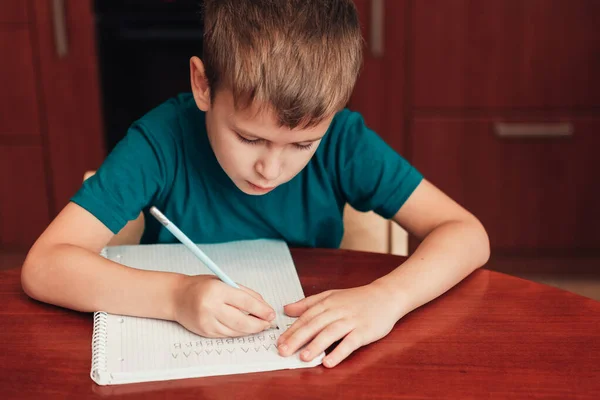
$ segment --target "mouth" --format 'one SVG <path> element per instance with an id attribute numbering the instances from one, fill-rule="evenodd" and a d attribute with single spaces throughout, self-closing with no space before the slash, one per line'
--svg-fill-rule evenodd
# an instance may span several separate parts
<path id="1" fill-rule="evenodd" d="M 246 181 L 251 188 L 256 192 L 262 193 L 266 193 L 269 192 L 275 188 L 276 186 L 269 187 L 265 187 L 253 184 L 252 182 L 248 181 Z"/>

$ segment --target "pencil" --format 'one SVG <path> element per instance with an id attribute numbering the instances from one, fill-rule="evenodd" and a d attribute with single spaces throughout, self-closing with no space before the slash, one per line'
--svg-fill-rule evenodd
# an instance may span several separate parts
<path id="1" fill-rule="evenodd" d="M 195 244 L 173 223 L 160 211 L 156 207 L 152 206 L 150 209 L 150 213 L 166 228 L 201 261 L 222 281 L 232 287 L 239 289 L 240 287 L 225 273 Z"/>
<path id="2" fill-rule="evenodd" d="M 188 249 L 210 269 L 219 279 L 233 288 L 240 289 L 240 287 L 224 272 L 193 242 L 172 222 L 160 211 L 153 205 L 150 209 L 150 213 L 167 229 Z M 274 320 L 270 325 L 273 328 L 279 329 Z"/>

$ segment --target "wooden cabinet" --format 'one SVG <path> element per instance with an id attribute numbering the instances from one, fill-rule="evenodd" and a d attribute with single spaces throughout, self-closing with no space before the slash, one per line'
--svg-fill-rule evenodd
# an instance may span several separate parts
<path id="1" fill-rule="evenodd" d="M 2 0 L 0 3 L 0 23 L 25 23 L 29 21 L 29 16 L 27 10 L 27 2 L 22 0 Z"/>
<path id="2" fill-rule="evenodd" d="M 418 109 L 427 108 L 495 109 L 534 108 L 580 108 L 600 107 L 600 28 L 600 2 L 596 0 L 429 0 L 412 2 L 412 66 L 414 85 L 413 106 Z"/>
<path id="3" fill-rule="evenodd" d="M 29 17 L 24 2 L 8 0 L 0 5 L 0 60 L 0 85 L 2 92 L 0 99 L 0 185 L 2 193 L 0 197 L 0 243 L 2 247 L 21 247 L 32 243 L 50 221 L 50 213 L 48 203 L 47 178 L 40 125 L 39 103 L 31 32 L 28 23 Z"/>
<path id="4" fill-rule="evenodd" d="M 393 148 L 400 152 L 404 151 L 404 139 L 401 133 L 404 129 L 406 118 L 406 93 L 408 76 L 405 72 L 407 44 L 405 38 L 405 22 L 409 8 L 406 0 L 354 0 L 360 16 L 363 36 L 365 40 L 364 51 L 364 63 L 350 102 L 349 107 L 360 112 L 368 125 L 384 138 Z M 378 7 L 378 3 L 384 7 Z"/>
<path id="5" fill-rule="evenodd" d="M 88 0 L 66 0 L 64 9 L 57 12 L 63 12 L 65 48 L 61 51 L 56 40 L 56 21 L 50 1 L 42 1 L 32 0 L 31 7 L 36 28 L 37 40 L 37 55 L 40 61 L 38 81 L 40 85 L 40 95 L 47 122 L 46 132 L 48 139 L 46 146 L 49 160 L 49 167 L 52 172 L 52 194 L 53 214 L 59 212 L 67 203 L 69 199 L 81 185 L 83 175 L 86 171 L 97 169 L 106 155 L 103 134 L 100 106 L 99 78 L 92 1 Z"/>
<path id="6" fill-rule="evenodd" d="M 1 0 L 0 5 L 0 85 L 2 92 L 0 99 L 0 184 L 2 188 L 0 203 L 0 248 L 27 249 L 80 186 L 83 174 L 87 170 L 97 168 L 104 156 L 99 104 L 99 97 L 91 1 L 67 0 L 63 9 L 53 9 L 51 0 Z M 64 46 L 58 46 L 57 38 L 61 39 Z"/>
<path id="7" fill-rule="evenodd" d="M 494 254 L 538 254 L 596 252 L 600 249 L 600 236 L 596 227 L 599 216 L 600 190 L 595 185 L 600 177 L 600 158 L 596 154 L 600 141 L 600 52 L 600 0 L 356 0 L 365 35 L 365 67 L 360 77 L 350 107 L 363 113 L 367 122 L 390 144 L 417 167 L 426 177 L 480 218 L 488 230 Z M 375 1 L 384 5 L 382 54 L 372 52 L 374 25 L 373 12 Z M 394 247 L 394 229 L 390 229 L 390 249 Z M 414 249 L 418 243 L 412 242 L 409 248 Z"/>
<path id="8" fill-rule="evenodd" d="M 4 24 L 0 22 L 0 59 L 5 61 L 0 62 L 0 85 L 2 92 L 0 99 L 0 135 L 23 136 L 40 135 L 38 100 L 36 90 L 36 83 L 30 32 L 27 24 L 13 23 Z"/>
<path id="9" fill-rule="evenodd" d="M 365 62 L 349 106 L 361 112 L 369 125 L 431 180 L 481 218 L 490 234 L 494 252 L 600 251 L 600 240 L 593 223 L 599 220 L 597 211 L 600 159 L 597 155 L 600 120 L 600 0 L 356 0 L 365 39 Z M 54 9 L 52 0 L 1 0 L 0 5 L 0 127 L 0 157 L 2 197 L 0 204 L 0 247 L 28 247 L 79 186 L 84 172 L 98 167 L 104 157 L 92 0 L 64 0 L 64 9 Z M 368 217 L 379 241 L 383 229 L 387 242 L 382 249 L 394 250 L 394 228 Z M 22 232 L 10 229 L 17 215 L 27 215 Z M 569 136 L 553 137 L 557 123 L 569 125 Z M 500 124 L 509 124 L 512 137 L 498 135 Z M 531 138 L 531 131 L 543 134 Z"/>
<path id="10" fill-rule="evenodd" d="M 0 196 L 0 241 L 3 247 L 20 248 L 31 243 L 35 238 L 41 234 L 50 221 L 50 211 L 48 205 L 47 184 L 42 145 L 31 145 L 19 144 L 17 145 L 0 145 L 0 185 L 2 189 L 2 196 Z"/>
<path id="11" fill-rule="evenodd" d="M 431 0 L 427 1 L 411 1 L 409 39 L 411 43 L 408 69 L 412 83 L 406 137 L 410 159 L 428 178 L 480 218 L 488 230 L 494 254 L 510 253 L 549 254 L 600 251 L 600 238 L 596 225 L 600 215 L 596 209 L 600 196 L 595 184 L 599 177 L 600 163 L 595 151 L 600 143 L 600 58 L 600 2 L 593 0 L 514 0 L 492 1 L 460 0 Z"/>
<path id="12" fill-rule="evenodd" d="M 600 191 L 597 187 L 599 172 L 597 150 L 600 146 L 600 118 L 548 118 L 528 116 L 520 118 L 456 117 L 417 117 L 412 128 L 413 160 L 424 174 L 452 197 L 479 217 L 488 230 L 494 247 L 500 250 L 523 249 L 555 252 L 591 250 L 598 249 L 600 242 L 600 232 L 597 225 L 600 220 Z M 504 129 L 509 133 L 535 128 L 542 132 L 571 132 L 566 136 L 529 138 L 502 136 Z"/>

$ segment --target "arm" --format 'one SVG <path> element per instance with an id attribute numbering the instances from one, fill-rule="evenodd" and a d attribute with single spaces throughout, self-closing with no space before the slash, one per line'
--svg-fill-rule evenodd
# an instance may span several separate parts
<path id="1" fill-rule="evenodd" d="M 300 318 L 279 339 L 279 351 L 283 356 L 291 355 L 306 343 L 310 342 L 301 354 L 301 358 L 307 361 L 319 354 L 340 338 L 344 340 L 322 361 L 326 367 L 333 367 L 350 355 L 356 349 L 379 339 L 388 334 L 398 320 L 408 313 L 442 294 L 488 260 L 489 256 L 489 242 L 485 230 L 476 218 L 424 179 L 393 219 L 413 234 L 424 239 L 417 250 L 400 266 L 390 273 L 368 285 L 351 289 L 327 291 L 286 306 L 286 313 Z"/>
<path id="2" fill-rule="evenodd" d="M 415 251 L 399 268 L 376 281 L 387 288 L 399 306 L 398 318 L 441 295 L 488 261 L 490 254 L 489 240 L 485 229 L 475 217 L 426 180 L 424 179 L 393 219 L 410 233 L 423 240 Z"/>
<path id="3" fill-rule="evenodd" d="M 177 285 L 181 282 L 182 276 L 177 274 L 137 270 L 126 267 L 101 257 L 99 253 L 112 237 L 113 233 L 90 213 L 74 203 L 69 203 L 49 226 L 32 247 L 24 263 L 21 276 L 23 289 L 31 297 L 41 301 L 80 311 L 89 312 L 101 310 L 119 314 L 152 317 L 164 319 L 174 319 L 174 295 Z"/>
<path id="4" fill-rule="evenodd" d="M 29 296 L 40 301 L 80 311 L 90 312 L 102 310 L 111 313 L 174 320 L 194 332 L 207 336 L 235 336 L 259 332 L 269 327 L 274 315 L 272 308 L 257 294 L 248 289 L 242 290 L 232 288 L 210 275 L 189 276 L 173 273 L 137 270 L 106 259 L 98 254 L 114 234 L 90 213 L 74 203 L 69 203 L 34 244 L 23 265 L 21 277 L 23 289 Z M 246 315 L 241 312 L 247 311 L 252 315 Z"/>

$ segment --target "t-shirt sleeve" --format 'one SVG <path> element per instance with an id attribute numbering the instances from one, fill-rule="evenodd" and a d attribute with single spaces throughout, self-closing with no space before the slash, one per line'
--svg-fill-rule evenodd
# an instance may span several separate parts
<path id="1" fill-rule="evenodd" d="M 360 211 L 373 211 L 387 219 L 392 218 L 398 211 L 423 179 L 423 175 L 372 130 L 367 127 L 362 116 L 358 113 L 345 110 L 335 125 L 332 140 L 336 142 L 335 146 L 335 165 L 338 185 L 338 189 L 353 208 Z"/>
<path id="2" fill-rule="evenodd" d="M 71 200 L 91 213 L 114 233 L 118 233 L 128 221 L 136 219 L 141 211 L 148 205 L 165 189 L 165 184 L 168 180 L 170 163 L 166 160 L 173 160 L 174 144 L 166 135 L 158 137 L 150 132 L 141 122 L 136 122 L 131 126 L 123 139 L 116 145 L 95 174 L 86 180 Z"/>

